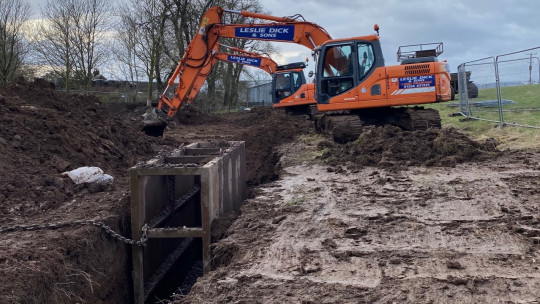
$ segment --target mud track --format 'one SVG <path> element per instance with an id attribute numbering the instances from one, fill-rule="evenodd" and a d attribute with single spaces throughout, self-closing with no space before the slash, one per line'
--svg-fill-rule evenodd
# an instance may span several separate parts
<path id="1" fill-rule="evenodd" d="M 340 173 L 333 167 L 307 162 L 294 166 L 295 160 L 284 158 L 283 162 L 291 164 L 279 180 L 257 188 L 258 195 L 244 204 L 242 214 L 227 232 L 228 237 L 214 245 L 216 268 L 211 274 L 200 279 L 186 298 L 178 299 L 177 303 L 498 303 L 536 303 L 540 297 L 539 252 L 540 153 L 508 152 L 483 162 L 470 162 L 449 167 L 411 166 L 403 170 L 387 169 L 370 166 L 360 169 L 341 166 Z M 307 146 L 295 147 L 297 143 L 284 147 L 285 151 L 305 151 Z"/>

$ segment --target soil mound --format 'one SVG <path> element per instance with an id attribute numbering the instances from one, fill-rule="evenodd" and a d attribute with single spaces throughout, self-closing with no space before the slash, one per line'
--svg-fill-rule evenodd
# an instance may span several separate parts
<path id="1" fill-rule="evenodd" d="M 373 126 L 365 128 L 356 141 L 341 145 L 329 142 L 320 143 L 321 148 L 330 148 L 322 155 L 332 165 L 344 164 L 348 162 L 358 165 L 371 165 L 383 167 L 401 167 L 417 165 L 432 166 L 453 166 L 463 162 L 483 160 L 498 154 L 494 140 L 487 140 L 484 144 L 472 140 L 465 135 L 452 128 L 442 129 L 432 129 L 417 131 L 404 131 L 398 127 L 390 126 L 377 127 Z"/>
<path id="2" fill-rule="evenodd" d="M 58 174 L 82 166 L 97 166 L 103 169 L 106 173 L 117 176 L 135 163 L 139 157 L 153 155 L 152 145 L 159 143 L 159 139 L 146 136 L 138 130 L 136 123 L 132 125 L 111 115 L 96 97 L 55 91 L 53 85 L 41 79 L 31 83 L 19 78 L 7 86 L 0 88 L 0 169 L 3 173 L 0 177 L 0 213 L 16 215 L 30 216 L 57 206 L 74 194 L 69 181 Z M 4 223 L 10 216 L 5 216 L 0 223 Z"/>
<path id="3" fill-rule="evenodd" d="M 218 116 L 217 116 L 202 112 L 201 110 L 196 107 L 189 104 L 185 104 L 176 114 L 176 119 L 179 124 L 190 125 L 200 125 L 210 123 L 215 123 L 220 121 L 222 119 Z"/>
<path id="4" fill-rule="evenodd" d="M 249 113 L 239 113 L 233 124 L 242 131 L 233 138 L 236 140 L 241 140 L 246 142 L 246 150 L 247 184 L 251 186 L 274 180 L 278 178 L 278 174 L 280 169 L 278 165 L 280 158 L 277 147 L 282 144 L 293 141 L 298 136 L 304 134 L 310 134 L 314 132 L 312 124 L 301 116 L 291 116 L 287 115 L 283 112 L 267 107 L 257 107 L 252 109 Z"/>

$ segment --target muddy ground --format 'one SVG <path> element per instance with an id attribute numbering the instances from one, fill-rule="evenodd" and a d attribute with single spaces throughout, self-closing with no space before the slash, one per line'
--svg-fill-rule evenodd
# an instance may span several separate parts
<path id="1" fill-rule="evenodd" d="M 540 298 L 539 245 L 540 237 L 540 154 L 521 152 L 494 153 L 491 158 L 480 162 L 473 160 L 451 166 L 411 166 L 397 170 L 384 164 L 377 166 L 328 166 L 317 159 L 297 161 L 307 156 L 318 156 L 316 143 L 296 142 L 283 146 L 285 169 L 279 180 L 256 188 L 257 195 L 242 206 L 242 214 L 227 232 L 227 237 L 214 245 L 214 271 L 199 280 L 186 297 L 178 297 L 177 303 L 537 303 Z"/>
<path id="2" fill-rule="evenodd" d="M 188 295 L 174 296 L 177 303 L 297 303 L 486 302 L 531 303 L 540 297 L 538 271 L 540 154 L 536 152 L 498 151 L 494 141 L 476 143 L 455 130 L 404 132 L 391 127 L 369 128 L 356 142 L 340 145 L 314 134 L 310 121 L 268 109 L 220 115 L 205 115 L 191 108 L 184 111 L 168 127 L 163 138 L 148 137 L 137 129 L 143 109 L 128 105 L 104 105 L 93 97 L 67 94 L 53 90 L 47 82 L 26 83 L 21 80 L 0 90 L 0 209 L 0 227 L 90 219 L 103 222 L 122 234 L 129 236 L 129 182 L 126 171 L 137 162 L 150 158 L 160 150 L 173 148 L 183 143 L 218 140 L 245 140 L 248 175 L 251 197 L 242 208 L 242 213 L 213 247 L 213 272 L 199 279 Z M 127 303 L 131 302 L 130 247 L 112 238 L 97 227 L 86 225 L 72 225 L 56 229 L 0 231 L 0 303 Z M 72 184 L 61 172 L 86 165 L 97 166 L 115 177 L 115 188 L 97 190 Z"/>
<path id="3" fill-rule="evenodd" d="M 212 117 L 189 108 L 179 116 L 179 120 L 172 121 L 163 138 L 149 137 L 139 130 L 145 108 L 127 104 L 102 104 L 96 97 L 57 92 L 51 84 L 40 80 L 30 83 L 20 79 L 5 87 L 0 87 L 0 210 L 0 303 L 130 303 L 132 295 L 130 268 L 130 246 L 116 240 L 102 230 L 91 225 L 71 224 L 62 228 L 29 230 L 35 225 L 73 222 L 80 220 L 92 220 L 104 223 L 122 235 L 129 236 L 129 186 L 128 169 L 139 161 L 150 159 L 159 152 L 193 142 L 229 139 L 246 141 L 249 186 L 277 179 L 279 158 L 273 146 L 293 140 L 298 132 L 312 133 L 309 123 L 304 119 L 291 118 L 267 109 L 255 110 L 249 113 L 235 113 Z M 96 189 L 87 185 L 75 185 L 62 173 L 83 166 L 98 166 L 116 179 L 113 189 Z"/>
<path id="4" fill-rule="evenodd" d="M 243 205 L 242 214 L 227 231 L 226 237 L 214 245 L 213 265 L 216 270 L 199 279 L 187 296 L 178 295 L 175 303 L 537 303 L 540 299 L 539 251 L 540 235 L 540 152 L 497 151 L 495 141 L 475 142 L 453 129 L 404 132 L 391 127 L 368 128 L 357 142 L 339 145 L 317 136 L 306 137 L 280 147 L 280 162 L 284 169 L 279 180 L 255 188 L 256 196 Z"/>

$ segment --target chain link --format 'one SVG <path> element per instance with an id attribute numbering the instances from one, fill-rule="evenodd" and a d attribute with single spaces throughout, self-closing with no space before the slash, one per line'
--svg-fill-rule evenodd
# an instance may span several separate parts
<path id="1" fill-rule="evenodd" d="M 130 245 L 141 246 L 145 246 L 148 238 L 147 235 L 148 225 L 145 224 L 142 228 L 142 235 L 140 240 L 133 240 L 125 237 L 114 231 L 113 229 L 102 222 L 91 220 L 77 220 L 69 222 L 47 223 L 27 225 L 17 225 L 6 227 L 0 227 L 0 233 L 4 232 L 8 232 L 20 230 L 29 231 L 48 229 L 57 229 L 62 227 L 82 225 L 92 225 L 100 228 L 110 235 L 114 238 L 123 242 Z"/>
<path id="2" fill-rule="evenodd" d="M 167 183 L 166 190 L 168 199 L 170 204 L 173 204 L 175 200 L 175 182 L 176 176 L 172 175 L 166 177 L 167 181 Z"/>

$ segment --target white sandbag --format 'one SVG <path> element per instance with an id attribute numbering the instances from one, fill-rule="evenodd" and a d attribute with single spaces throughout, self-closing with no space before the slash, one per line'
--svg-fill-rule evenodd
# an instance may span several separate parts
<path id="1" fill-rule="evenodd" d="M 67 172 L 61 173 L 71 178 L 72 181 L 76 184 L 91 183 L 101 178 L 104 174 L 103 170 L 98 167 L 81 167 Z"/>
<path id="2" fill-rule="evenodd" d="M 114 183 L 114 179 L 111 175 L 105 174 L 103 174 L 96 179 L 91 182 L 106 186 L 107 185 L 111 185 Z"/>

